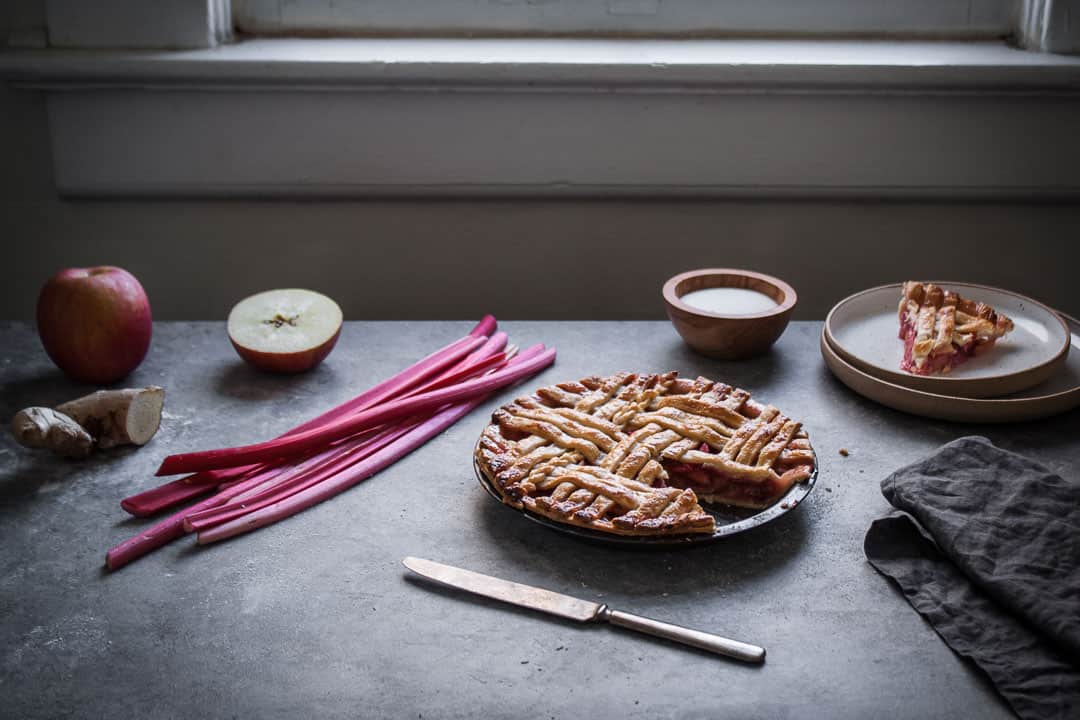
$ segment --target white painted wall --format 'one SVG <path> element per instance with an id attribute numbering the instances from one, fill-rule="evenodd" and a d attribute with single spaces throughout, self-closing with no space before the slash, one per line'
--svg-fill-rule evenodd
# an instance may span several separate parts
<path id="1" fill-rule="evenodd" d="M 952 278 L 1012 287 L 1076 315 L 1080 313 L 1080 288 L 1074 278 L 1079 259 L 1080 205 L 1066 204 L 810 202 L 408 201 L 342 202 L 158 201 L 60 201 L 53 190 L 44 100 L 37 92 L 3 90 L 0 101 L 0 232 L 7 260 L 0 267 L 0 319 L 31 319 L 40 284 L 61 267 L 110 262 L 129 268 L 145 283 L 158 319 L 222 319 L 234 301 L 251 292 L 275 286 L 308 286 L 334 295 L 350 318 L 466 318 L 489 311 L 508 318 L 662 318 L 659 288 L 667 276 L 696 266 L 731 265 L 773 273 L 791 282 L 802 296 L 798 317 L 819 319 L 838 298 L 866 286 L 913 277 Z"/>
<path id="2" fill-rule="evenodd" d="M 0 268 L 0 319 L 32 319 L 38 289 L 50 274 L 63 267 L 104 263 L 126 266 L 144 281 L 158 319 L 222 319 L 233 302 L 249 293 L 275 286 L 307 286 L 326 292 L 339 300 L 349 318 L 467 318 L 489 311 L 508 318 L 663 318 L 659 287 L 673 273 L 700 266 L 739 266 L 776 274 L 793 284 L 802 296 L 797 317 L 820 319 L 835 300 L 862 287 L 911 277 L 948 278 L 995 284 L 1023 292 L 1080 316 L 1080 285 L 1074 279 L 1080 256 L 1080 208 L 1079 204 L 931 203 L 847 201 L 426 201 L 316 202 L 59 200 L 54 188 L 45 103 L 39 92 L 0 89 L 0 240 L 5 250 Z M 43 19 L 41 0 L 14 0 L 0 11 L 0 37 L 30 31 Z"/>

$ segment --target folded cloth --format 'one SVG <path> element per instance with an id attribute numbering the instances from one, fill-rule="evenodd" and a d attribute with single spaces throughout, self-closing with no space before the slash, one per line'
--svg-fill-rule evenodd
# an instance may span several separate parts
<path id="1" fill-rule="evenodd" d="M 899 586 L 907 599 L 955 652 L 971 659 L 986 673 L 1015 712 L 1022 718 L 1080 719 L 1080 483 L 1069 482 L 1027 458 L 995 447 L 986 438 L 965 437 L 948 444 L 926 459 L 896 471 L 882 482 L 883 495 L 903 513 L 874 521 L 863 543 L 870 564 Z"/>

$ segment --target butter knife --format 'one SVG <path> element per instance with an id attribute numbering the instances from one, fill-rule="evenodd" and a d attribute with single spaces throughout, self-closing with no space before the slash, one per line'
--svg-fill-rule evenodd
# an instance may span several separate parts
<path id="1" fill-rule="evenodd" d="M 412 572 L 444 585 L 468 591 L 479 595 L 580 622 L 606 621 L 617 626 L 630 629 L 750 663 L 763 663 L 766 652 L 764 648 L 691 629 L 612 609 L 606 605 L 585 600 L 543 589 L 505 580 L 415 557 L 406 557 L 402 563 Z"/>

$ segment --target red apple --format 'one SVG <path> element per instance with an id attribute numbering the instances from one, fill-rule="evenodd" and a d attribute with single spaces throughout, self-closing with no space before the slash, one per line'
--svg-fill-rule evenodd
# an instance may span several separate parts
<path id="1" fill-rule="evenodd" d="M 255 367 L 272 372 L 295 373 L 306 371 L 318 365 L 333 349 L 339 337 L 343 319 L 341 308 L 329 297 L 313 291 L 301 289 L 279 289 L 259 293 L 240 301 L 230 312 L 227 323 L 229 337 L 238 354 Z"/>
<path id="2" fill-rule="evenodd" d="M 59 368 L 72 378 L 85 383 L 106 384 L 120 380 L 136 368 L 145 357 L 151 341 L 152 325 L 150 304 L 144 289 L 133 275 L 118 267 L 101 266 L 89 268 L 73 268 L 60 271 L 49 280 L 42 289 L 37 303 L 37 321 L 40 338 L 48 355 Z"/>

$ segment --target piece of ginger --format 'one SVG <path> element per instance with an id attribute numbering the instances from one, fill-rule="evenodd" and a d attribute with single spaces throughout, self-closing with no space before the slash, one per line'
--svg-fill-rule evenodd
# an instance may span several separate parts
<path id="1" fill-rule="evenodd" d="M 125 444 L 144 445 L 159 429 L 164 399 L 164 391 L 161 387 L 152 387 L 99 391 L 52 408 L 31 407 L 21 410 L 12 421 L 12 431 L 17 441 L 24 446 L 34 448 L 48 448 L 65 457 L 80 458 L 89 455 L 95 446 L 103 449 Z"/>

